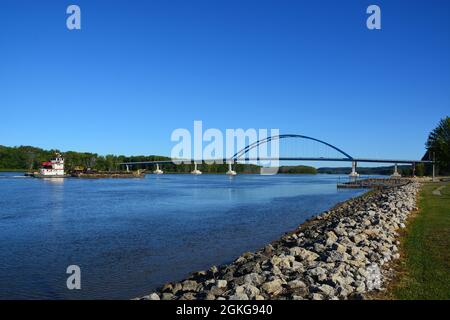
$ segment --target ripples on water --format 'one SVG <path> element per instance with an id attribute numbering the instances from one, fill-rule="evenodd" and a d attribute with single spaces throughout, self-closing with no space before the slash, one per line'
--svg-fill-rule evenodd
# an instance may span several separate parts
<path id="1" fill-rule="evenodd" d="M 306 219 L 340 202 L 363 193 L 359 190 L 336 190 L 337 175 L 279 175 L 275 176 L 241 175 L 231 178 L 224 175 L 149 175 L 144 179 L 62 179 L 48 180 L 24 178 L 16 173 L 0 173 L 0 289 L 0 298 L 39 299 L 126 299 L 146 294 L 164 282 L 184 278 L 189 272 L 207 268 L 211 265 L 229 262 L 245 251 L 253 251 L 293 229 Z M 72 264 L 81 266 L 81 290 L 66 290 L 66 267 Z"/>

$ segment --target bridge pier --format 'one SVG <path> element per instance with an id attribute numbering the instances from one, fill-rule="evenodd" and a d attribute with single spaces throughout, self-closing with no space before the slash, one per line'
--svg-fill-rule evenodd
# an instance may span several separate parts
<path id="1" fill-rule="evenodd" d="M 350 178 L 354 178 L 357 179 L 355 178 L 359 177 L 359 175 L 356 170 L 357 164 L 357 162 L 356 161 L 352 161 L 352 170 L 350 174 L 349 175 Z"/>
<path id="2" fill-rule="evenodd" d="M 395 163 L 394 168 L 394 172 L 391 176 L 391 178 L 398 178 L 402 176 L 398 173 L 397 163 Z"/>
<path id="3" fill-rule="evenodd" d="M 197 164 L 198 163 L 194 162 L 194 169 L 191 173 L 191 174 L 198 175 L 202 174 L 202 173 L 201 171 L 197 169 Z"/>
<path id="4" fill-rule="evenodd" d="M 226 173 L 227 175 L 234 176 L 238 174 L 233 170 L 232 169 L 232 164 L 230 161 L 229 165 L 229 169 Z"/>
<path id="5" fill-rule="evenodd" d="M 156 170 L 152 172 L 155 174 L 163 174 L 163 172 L 164 171 L 160 170 L 159 165 L 160 164 L 156 163 Z"/>
<path id="6" fill-rule="evenodd" d="M 126 165 L 126 171 L 129 172 L 129 165 Z"/>

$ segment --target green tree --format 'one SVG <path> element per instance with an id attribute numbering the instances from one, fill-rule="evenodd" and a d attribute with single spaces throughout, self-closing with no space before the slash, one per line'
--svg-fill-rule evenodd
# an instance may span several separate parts
<path id="1" fill-rule="evenodd" d="M 450 174 L 450 117 L 447 116 L 441 120 L 436 128 L 429 134 L 428 139 L 426 143 L 427 152 L 431 157 L 431 158 L 435 157 L 437 164 L 439 174 L 443 175 Z"/>
<path id="2" fill-rule="evenodd" d="M 423 163 L 417 163 L 415 167 L 415 175 L 419 177 L 424 176 L 425 174 L 425 167 Z"/>

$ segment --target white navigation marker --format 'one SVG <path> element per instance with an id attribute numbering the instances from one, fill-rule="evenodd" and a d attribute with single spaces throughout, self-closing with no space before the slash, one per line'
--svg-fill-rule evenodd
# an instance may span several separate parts
<path id="1" fill-rule="evenodd" d="M 156 170 L 152 172 L 155 174 L 163 174 L 163 172 L 164 171 L 160 170 L 159 165 L 157 162 L 156 166 Z"/>
<path id="2" fill-rule="evenodd" d="M 229 166 L 229 170 L 225 173 L 228 175 L 233 176 L 237 175 L 236 171 L 232 170 L 232 164 L 230 161 Z"/>
<path id="3" fill-rule="evenodd" d="M 191 173 L 191 174 L 198 175 L 202 174 L 202 173 L 201 171 L 197 169 L 197 164 L 198 163 L 194 162 L 194 169 Z"/>

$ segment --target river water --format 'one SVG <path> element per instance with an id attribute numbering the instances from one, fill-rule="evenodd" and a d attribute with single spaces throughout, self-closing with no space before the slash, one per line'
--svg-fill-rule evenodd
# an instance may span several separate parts
<path id="1" fill-rule="evenodd" d="M 278 175 L 274 176 L 240 175 L 233 177 L 222 175 L 149 175 L 142 179 L 103 179 L 93 180 L 72 178 L 50 180 L 26 178 L 16 173 L 0 173 L 0 299 L 127 299 L 147 294 L 166 281 L 179 280 L 187 276 L 189 272 L 207 269 L 212 265 L 230 262 L 242 253 L 258 249 L 296 227 L 304 221 L 339 202 L 361 194 L 362 190 L 336 190 L 337 175 Z M 81 270 L 81 290 L 68 290 L 66 284 L 67 277 L 66 270 L 69 265 L 78 265 Z"/>

